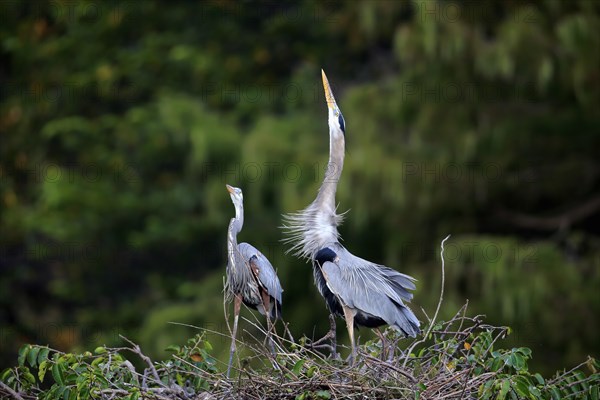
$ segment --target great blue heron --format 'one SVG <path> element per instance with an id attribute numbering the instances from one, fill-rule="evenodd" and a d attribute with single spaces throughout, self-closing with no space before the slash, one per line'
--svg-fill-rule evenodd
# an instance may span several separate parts
<path id="1" fill-rule="evenodd" d="M 228 230 L 227 244 L 228 248 L 228 262 L 226 272 L 225 296 L 229 300 L 233 299 L 234 305 L 234 321 L 227 373 L 227 377 L 229 377 L 234 354 L 236 347 L 235 341 L 241 304 L 243 302 L 247 306 L 257 310 L 267 318 L 267 336 L 271 331 L 271 318 L 276 319 L 281 318 L 282 293 L 283 291 L 276 273 L 273 267 L 267 258 L 253 246 L 247 243 L 237 243 L 237 235 L 242 229 L 244 220 L 243 199 L 243 194 L 241 189 L 226 185 L 228 191 L 235 208 L 235 217 L 231 219 Z"/>
<path id="2" fill-rule="evenodd" d="M 407 336 L 414 337 L 420 332 L 418 319 L 405 304 L 413 298 L 411 291 L 415 289 L 414 278 L 398 272 L 391 268 L 364 260 L 350 253 L 340 242 L 340 236 L 337 229 L 343 219 L 343 215 L 337 214 L 335 198 L 338 181 L 342 173 L 345 149 L 345 121 L 333 95 L 326 74 L 322 70 L 322 77 L 328 109 L 328 118 L 330 145 L 329 161 L 324 180 L 318 191 L 316 199 L 304 210 L 285 216 L 284 228 L 288 234 L 287 243 L 292 245 L 289 251 L 312 262 L 315 283 L 320 293 L 324 298 L 331 314 L 345 318 L 352 348 L 351 361 L 355 358 L 354 326 L 376 327 L 388 324 Z M 331 317 L 332 326 L 328 335 L 335 341 L 335 319 Z"/>

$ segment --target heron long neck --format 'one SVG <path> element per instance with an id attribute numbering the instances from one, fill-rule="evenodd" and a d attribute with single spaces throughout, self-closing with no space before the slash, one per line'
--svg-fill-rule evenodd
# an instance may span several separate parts
<path id="1" fill-rule="evenodd" d="M 288 231 L 288 237 L 285 241 L 292 245 L 289 251 L 310 260 L 324 246 L 339 241 L 339 235 L 337 228 L 343 220 L 343 216 L 336 214 L 336 204 L 335 197 L 337 184 L 342 172 L 343 166 L 345 146 L 343 132 L 330 130 L 330 151 L 328 167 L 322 184 L 314 201 L 305 209 L 299 212 L 286 215 L 284 228 Z"/>
<path id="2" fill-rule="evenodd" d="M 237 245 L 237 235 L 241 230 L 243 226 L 244 218 L 243 212 L 243 208 L 236 206 L 236 216 L 231 219 L 228 230 L 228 238 L 227 242 L 228 246 L 228 251 L 229 263 L 233 266 L 235 266 L 235 252 L 238 252 Z"/>
<path id="3" fill-rule="evenodd" d="M 320 210 L 322 210 L 328 213 L 335 213 L 336 205 L 335 198 L 337 186 L 339 180 L 343 169 L 344 156 L 345 152 L 345 142 L 343 134 L 330 131 L 330 150 L 328 166 L 325 175 L 324 180 L 319 190 L 315 203 L 318 204 Z"/>

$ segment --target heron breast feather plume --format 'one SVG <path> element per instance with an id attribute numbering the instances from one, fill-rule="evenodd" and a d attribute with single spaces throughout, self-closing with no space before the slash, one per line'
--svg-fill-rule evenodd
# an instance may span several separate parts
<path id="1" fill-rule="evenodd" d="M 330 243 L 339 243 L 340 237 L 337 227 L 343 223 L 345 213 L 337 214 L 335 209 L 329 212 L 322 210 L 318 203 L 313 202 L 310 206 L 303 210 L 296 213 L 291 213 L 284 216 L 284 223 L 282 228 L 286 231 L 287 236 L 283 241 L 290 246 L 287 252 L 311 261 L 320 249 L 322 249 Z"/>

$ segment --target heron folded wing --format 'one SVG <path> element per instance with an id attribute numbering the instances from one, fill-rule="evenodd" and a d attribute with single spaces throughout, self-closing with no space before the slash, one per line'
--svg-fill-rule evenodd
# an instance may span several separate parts
<path id="1" fill-rule="evenodd" d="M 329 288 L 339 298 L 341 302 L 347 306 L 382 319 L 388 324 L 398 329 L 408 336 L 415 337 L 419 332 L 420 323 L 413 313 L 402 301 L 402 295 L 397 293 L 396 284 L 390 282 L 385 273 L 378 265 L 367 262 L 362 265 L 354 265 L 341 257 L 337 264 L 332 262 L 323 263 L 322 269 Z"/>
<path id="2" fill-rule="evenodd" d="M 415 283 L 416 279 L 410 276 L 400 273 L 393 269 L 386 266 L 380 265 L 376 265 L 379 267 L 381 274 L 386 276 L 390 284 L 394 289 L 396 293 L 400 296 L 402 300 L 409 302 L 413 299 L 413 294 L 409 291 L 417 289 Z"/>
<path id="3" fill-rule="evenodd" d="M 257 270 L 257 278 L 259 282 L 266 290 L 268 294 L 272 297 L 280 304 L 282 303 L 282 294 L 283 290 L 274 268 L 265 256 L 253 246 L 247 243 L 242 243 L 238 245 L 245 260 L 249 260 L 255 257 L 253 262 Z"/>

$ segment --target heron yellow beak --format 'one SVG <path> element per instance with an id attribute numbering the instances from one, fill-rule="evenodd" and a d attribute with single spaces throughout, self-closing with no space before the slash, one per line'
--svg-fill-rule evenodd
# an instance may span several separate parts
<path id="1" fill-rule="evenodd" d="M 326 101 L 329 108 L 333 108 L 336 106 L 336 102 L 329 84 L 328 80 L 324 71 L 322 69 L 322 77 L 323 85 L 325 93 Z"/>
<path id="2" fill-rule="evenodd" d="M 227 191 L 231 194 L 234 194 L 234 188 L 231 186 L 227 184 L 226 183 L 226 187 Z"/>

